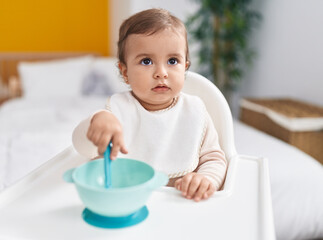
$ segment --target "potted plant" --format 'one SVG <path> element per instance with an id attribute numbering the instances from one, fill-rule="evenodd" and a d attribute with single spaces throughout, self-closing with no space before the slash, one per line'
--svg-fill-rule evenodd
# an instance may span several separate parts
<path id="1" fill-rule="evenodd" d="M 230 104 L 230 97 L 232 93 L 237 87 L 243 75 L 243 66 L 247 63 L 251 63 L 255 53 L 248 45 L 248 39 L 253 29 L 261 18 L 260 14 L 250 8 L 252 0 L 196 0 L 200 4 L 199 8 L 195 14 L 189 17 L 186 23 L 188 31 L 193 40 L 198 41 L 200 45 L 199 54 L 199 72 L 216 84 L 225 96 Z"/>

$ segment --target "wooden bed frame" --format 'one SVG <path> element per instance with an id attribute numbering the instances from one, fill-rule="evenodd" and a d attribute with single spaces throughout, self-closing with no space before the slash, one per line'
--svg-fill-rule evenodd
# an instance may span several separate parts
<path id="1" fill-rule="evenodd" d="M 47 60 L 62 59 L 72 57 L 84 56 L 85 55 L 100 56 L 100 54 L 92 52 L 20 52 L 10 53 L 0 53 L 0 81 L 2 86 L 8 88 L 9 93 L 9 97 L 15 97 L 23 95 L 21 85 L 19 78 L 19 74 L 17 69 L 18 63 L 24 61 L 24 62 L 49 61 Z"/>

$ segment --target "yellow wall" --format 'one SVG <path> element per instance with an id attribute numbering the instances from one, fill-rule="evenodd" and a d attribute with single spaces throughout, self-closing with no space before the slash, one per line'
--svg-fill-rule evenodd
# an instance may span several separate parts
<path id="1" fill-rule="evenodd" d="M 0 0 L 0 52 L 17 52 L 26 51 L 30 52 L 34 51 L 39 52 L 62 51 L 74 51 L 83 52 L 94 51 L 104 55 L 109 55 L 109 45 L 108 0 Z"/>

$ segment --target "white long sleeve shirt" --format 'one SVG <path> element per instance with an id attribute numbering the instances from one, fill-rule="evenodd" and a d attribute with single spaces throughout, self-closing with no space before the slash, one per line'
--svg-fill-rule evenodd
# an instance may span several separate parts
<path id="1" fill-rule="evenodd" d="M 179 96 L 175 105 L 170 108 L 162 110 L 150 112 L 143 108 L 139 102 L 132 96 L 131 92 L 116 93 L 108 100 L 106 108 L 116 116 L 122 125 L 123 129 L 125 143 L 129 153 L 126 155 L 119 153 L 118 157 L 123 157 L 135 159 L 146 162 L 151 165 L 157 170 L 167 173 L 170 179 L 177 178 L 194 171 L 204 175 L 212 181 L 218 191 L 222 187 L 226 172 L 227 164 L 224 154 L 219 145 L 218 136 L 211 119 L 202 101 L 197 97 L 182 93 Z M 91 121 L 91 117 L 79 124 L 74 131 L 73 136 L 73 143 L 76 150 L 83 155 L 93 159 L 97 154 L 97 149 L 86 137 L 86 133 Z"/>

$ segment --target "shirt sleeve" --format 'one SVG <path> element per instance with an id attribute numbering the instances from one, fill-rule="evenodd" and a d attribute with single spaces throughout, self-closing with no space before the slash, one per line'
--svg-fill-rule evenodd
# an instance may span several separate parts
<path id="1" fill-rule="evenodd" d="M 221 189 L 222 185 L 223 185 L 226 174 L 227 166 L 227 161 L 224 153 L 220 146 L 217 132 L 210 117 L 207 113 L 207 123 L 206 130 L 202 144 L 200 152 L 199 165 L 195 171 L 206 176 L 207 178 L 211 180 L 215 187 L 217 191 Z"/>
<path id="2" fill-rule="evenodd" d="M 72 136 L 72 142 L 75 149 L 78 153 L 90 159 L 91 159 L 98 156 L 98 150 L 96 146 L 87 138 L 87 132 L 89 128 L 92 119 L 95 114 L 99 112 L 104 111 L 111 112 L 110 109 L 110 99 L 109 97 L 106 103 L 105 108 L 106 109 L 101 109 L 96 111 L 90 116 L 79 123 L 74 130 Z"/>

